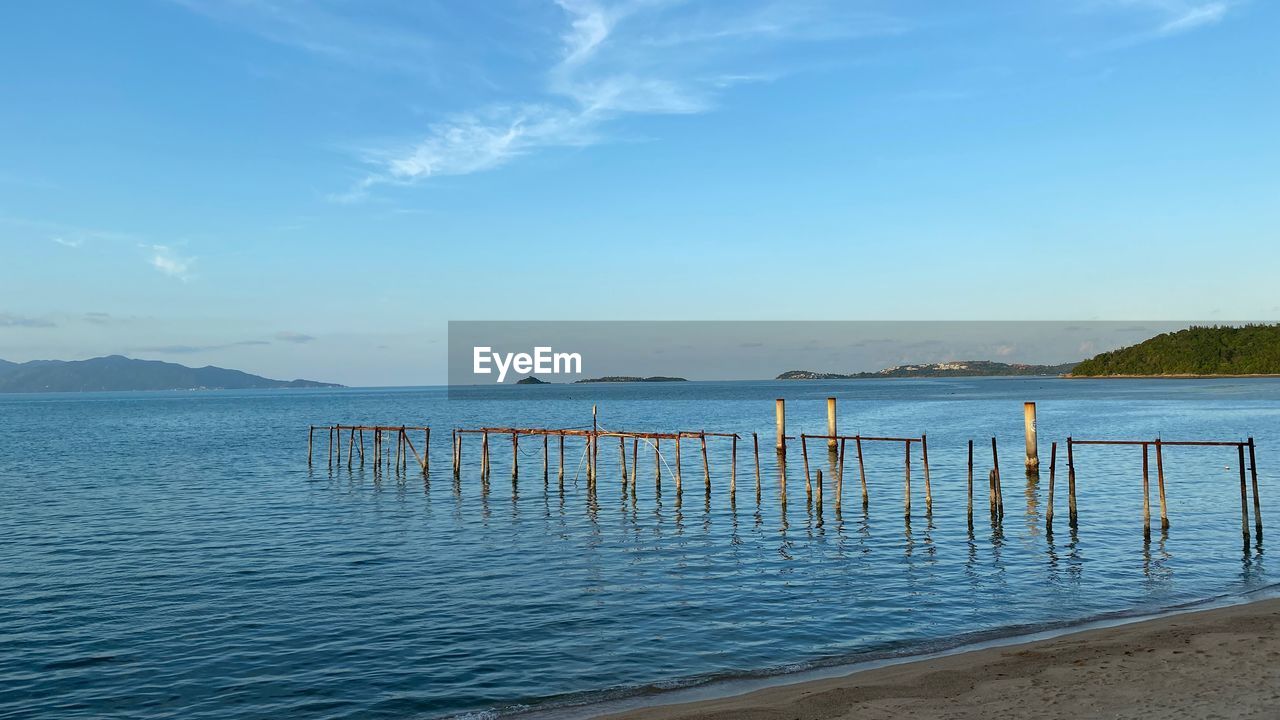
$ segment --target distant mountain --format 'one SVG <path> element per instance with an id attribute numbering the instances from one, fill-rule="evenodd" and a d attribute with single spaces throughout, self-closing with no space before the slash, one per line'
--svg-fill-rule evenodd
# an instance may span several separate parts
<path id="1" fill-rule="evenodd" d="M 1178 376 L 1232 375 L 1280 375 L 1280 325 L 1247 325 L 1242 327 L 1194 327 L 1171 333 L 1160 334 L 1139 344 L 1100 354 L 1077 365 L 1071 372 L 1071 377 Z"/>
<path id="2" fill-rule="evenodd" d="M 687 379 L 678 377 L 656 376 L 645 377 L 635 376 L 603 376 L 605 377 L 582 379 L 575 381 L 575 384 L 594 383 L 626 383 L 649 382 L 687 382 Z"/>
<path id="3" fill-rule="evenodd" d="M 173 363 L 133 359 L 114 355 L 78 361 L 41 360 L 19 363 L 0 360 L 0 393 L 217 389 L 302 388 L 342 387 L 336 384 L 302 380 L 282 381 L 265 378 L 240 371 L 211 366 L 192 368 Z"/>
<path id="4" fill-rule="evenodd" d="M 782 373 L 775 379 L 784 380 L 817 380 L 840 379 L 939 377 L 1016 376 L 1055 376 L 1071 372 L 1076 363 L 1053 365 L 1010 364 L 980 360 L 970 360 L 928 364 L 901 365 L 874 372 L 864 372 L 845 374 L 795 370 Z"/>

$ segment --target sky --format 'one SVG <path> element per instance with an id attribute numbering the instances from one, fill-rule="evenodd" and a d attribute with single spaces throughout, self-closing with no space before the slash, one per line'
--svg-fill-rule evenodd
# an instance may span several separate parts
<path id="1" fill-rule="evenodd" d="M 449 320 L 1276 320 L 1280 315 L 1273 278 L 1280 262 L 1280 4 L 1266 0 L 1047 0 L 944 2 L 861 0 L 390 2 L 383 0 L 135 0 L 113 3 L 50 0 L 0 3 L 0 358 L 15 361 L 115 354 L 362 385 L 443 383 Z"/>

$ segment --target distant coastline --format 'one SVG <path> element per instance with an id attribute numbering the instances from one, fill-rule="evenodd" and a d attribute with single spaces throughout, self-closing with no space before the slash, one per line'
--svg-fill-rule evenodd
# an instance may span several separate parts
<path id="1" fill-rule="evenodd" d="M 193 368 L 170 362 L 135 359 L 114 355 L 78 361 L 40 360 L 18 363 L 0 360 L 0 393 L 85 392 L 120 391 L 180 391 L 315 388 L 339 388 L 343 385 L 300 379 L 286 381 L 267 378 L 236 370 L 210 366 Z"/>
<path id="2" fill-rule="evenodd" d="M 654 376 L 645 377 L 637 376 L 604 376 L 599 378 L 591 378 L 576 380 L 573 384 L 608 383 L 645 383 L 668 382 L 687 382 L 687 379 L 682 377 Z"/>

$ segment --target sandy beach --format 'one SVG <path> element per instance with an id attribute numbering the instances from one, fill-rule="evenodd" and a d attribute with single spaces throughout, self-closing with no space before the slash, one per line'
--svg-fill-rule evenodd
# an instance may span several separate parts
<path id="1" fill-rule="evenodd" d="M 973 718 L 1008 717 L 1063 718 L 1097 717 L 1250 718 L 1276 717 L 1280 710 L 1280 598 L 1240 605 L 1181 614 L 1114 627 L 1095 629 L 1019 645 L 985 649 L 869 670 L 842 677 L 769 688 L 735 697 L 636 710 L 605 717 L 632 720 L 682 720 L 874 718 Z"/>

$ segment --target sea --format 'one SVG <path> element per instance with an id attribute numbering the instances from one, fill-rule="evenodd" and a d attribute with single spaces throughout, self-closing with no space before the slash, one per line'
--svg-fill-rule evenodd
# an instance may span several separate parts
<path id="1" fill-rule="evenodd" d="M 1264 590 L 1272 585 L 1266 542 L 1242 537 L 1239 462 L 1235 447 L 1163 447 L 1169 529 L 1160 529 L 1154 448 L 1148 458 L 1153 531 L 1143 532 L 1142 448 L 1083 444 L 1074 448 L 1079 521 L 1072 527 L 1067 509 L 1066 439 L 1255 441 L 1263 526 L 1280 516 L 1273 492 L 1280 467 L 1280 379 L 1094 380 L 1026 377 L 527 386 L 473 396 L 439 387 L 0 395 L 0 718 L 420 718 L 590 715 L 614 702 L 661 702 L 673 689 L 722 685 L 922 653 L 1102 619 L 1149 614 Z M 596 483 L 588 486 L 583 438 L 566 438 L 564 479 L 560 480 L 558 437 L 548 442 L 546 476 L 541 438 L 521 438 L 514 480 L 510 436 L 491 436 L 491 474 L 480 476 L 480 436 L 465 434 L 458 477 L 452 471 L 450 445 L 455 427 L 591 428 L 607 431 L 736 433 L 736 478 L 731 438 L 708 435 L 706 479 L 699 438 L 681 441 L 681 492 L 675 491 L 675 443 L 624 445 L 603 437 Z M 781 463 L 773 448 L 775 398 L 786 398 L 788 434 L 826 433 L 826 397 L 837 397 L 840 434 L 928 438 L 931 510 L 927 506 L 920 444 L 911 445 L 911 516 L 904 517 L 905 459 L 903 443 L 865 442 L 866 506 L 853 445 L 847 443 L 843 474 L 821 440 L 808 442 L 811 497 L 798 439 Z M 338 424 L 431 426 L 428 472 L 410 454 L 406 470 L 376 469 L 367 433 L 364 456 L 330 461 L 327 426 Z M 1040 471 L 1025 472 L 1023 402 L 1037 402 Z M 1004 516 L 993 522 L 988 495 L 992 437 L 998 440 Z M 1057 442 L 1054 523 L 1046 524 L 1052 444 Z M 975 445 L 974 513 L 968 516 L 968 442 Z M 408 436 L 421 453 L 426 433 Z M 309 427 L 317 429 L 308 464 Z"/>

